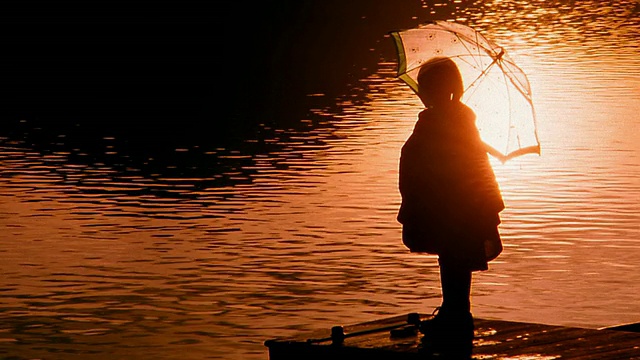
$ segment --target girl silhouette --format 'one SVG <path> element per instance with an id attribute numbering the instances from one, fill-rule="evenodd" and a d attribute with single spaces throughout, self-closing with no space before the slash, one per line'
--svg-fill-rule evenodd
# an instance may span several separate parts
<path id="1" fill-rule="evenodd" d="M 421 322 L 420 330 L 425 334 L 423 340 L 434 346 L 447 346 L 458 351 L 466 351 L 470 357 L 474 329 L 470 298 L 472 271 L 488 270 L 488 262 L 497 257 L 503 249 L 497 227 L 500 222 L 499 214 L 505 207 L 483 143 L 476 127 L 474 112 L 460 101 L 464 89 L 460 73 L 454 62 L 447 58 L 436 58 L 423 65 L 418 74 L 419 96 L 426 108 L 420 114 L 412 134 L 403 146 L 400 159 L 399 185 L 402 201 L 397 220 L 403 225 L 402 236 L 403 242 L 411 251 L 438 255 L 442 293 L 442 303 L 435 318 Z"/>

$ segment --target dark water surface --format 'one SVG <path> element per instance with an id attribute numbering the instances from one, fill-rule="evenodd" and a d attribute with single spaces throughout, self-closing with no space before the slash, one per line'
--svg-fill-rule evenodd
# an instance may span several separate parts
<path id="1" fill-rule="evenodd" d="M 307 110 L 293 121 L 272 117 L 252 122 L 245 130 L 208 136 L 204 130 L 189 137 L 135 138 L 120 129 L 78 131 L 84 124 L 52 128 L 30 117 L 0 128 L 0 358 L 37 359 L 205 359 L 266 359 L 265 339 L 415 311 L 428 312 L 440 302 L 437 262 L 432 257 L 409 254 L 400 242 L 400 226 L 394 219 L 401 199 L 397 190 L 398 151 L 410 133 L 420 107 L 410 90 L 395 78 L 396 60 L 381 50 L 390 39 L 381 37 L 375 67 L 363 70 L 354 57 L 355 70 L 336 95 L 310 86 L 300 103 Z M 415 18 L 455 19 L 475 26 L 506 48 L 530 77 L 542 145 L 542 156 L 528 155 L 505 164 L 493 163 L 507 205 L 500 230 L 506 248 L 489 270 L 474 276 L 473 309 L 475 316 L 595 328 L 640 320 L 640 155 L 640 48 L 637 41 L 640 23 L 636 2 L 497 1 L 430 3 Z"/>

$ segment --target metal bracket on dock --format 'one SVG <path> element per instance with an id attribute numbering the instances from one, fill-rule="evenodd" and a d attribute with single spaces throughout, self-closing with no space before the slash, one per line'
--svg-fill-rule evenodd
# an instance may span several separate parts
<path id="1" fill-rule="evenodd" d="M 321 343 L 331 341 L 333 345 L 342 345 L 345 339 L 358 336 L 393 330 L 409 325 L 418 327 L 420 323 L 420 315 L 417 313 L 409 313 L 405 322 L 385 326 L 376 328 L 357 331 L 349 333 L 345 333 L 343 326 L 335 326 L 331 328 L 331 333 L 330 337 L 311 339 L 307 339 L 307 343 L 311 344 L 316 343 Z"/>

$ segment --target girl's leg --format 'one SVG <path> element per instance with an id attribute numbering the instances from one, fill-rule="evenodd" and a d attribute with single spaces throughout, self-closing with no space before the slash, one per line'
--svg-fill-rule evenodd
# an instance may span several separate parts
<path id="1" fill-rule="evenodd" d="M 441 283 L 443 299 L 442 306 L 440 310 L 444 316 L 450 315 L 454 316 L 458 315 L 463 316 L 468 316 L 471 307 L 470 300 L 470 296 L 472 276 L 472 272 L 456 263 L 445 258 L 439 258 Z"/>
<path id="2" fill-rule="evenodd" d="M 474 333 L 474 327 L 473 318 L 470 311 L 470 296 L 472 273 L 467 267 L 461 267 L 458 262 L 453 261 L 440 257 L 439 261 L 443 299 L 442 306 L 434 318 L 423 321 L 420 325 L 420 330 L 424 335 L 422 341 L 425 351 L 431 351 L 446 355 L 445 358 L 470 359 L 472 353 Z"/>

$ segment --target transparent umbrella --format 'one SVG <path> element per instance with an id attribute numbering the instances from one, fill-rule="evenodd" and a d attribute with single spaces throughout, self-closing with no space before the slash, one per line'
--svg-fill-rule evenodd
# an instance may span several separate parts
<path id="1" fill-rule="evenodd" d="M 476 124 L 489 153 L 503 161 L 522 155 L 532 153 L 540 154 L 540 144 L 538 139 L 534 106 L 529 81 L 522 69 L 507 55 L 505 50 L 472 28 L 455 22 L 437 21 L 408 30 L 391 33 L 396 45 L 398 56 L 398 76 L 417 93 L 418 89 L 417 78 L 420 67 L 432 58 L 439 57 L 448 57 L 456 63 L 462 75 L 465 89 L 461 101 L 474 110 L 477 116 Z"/>

